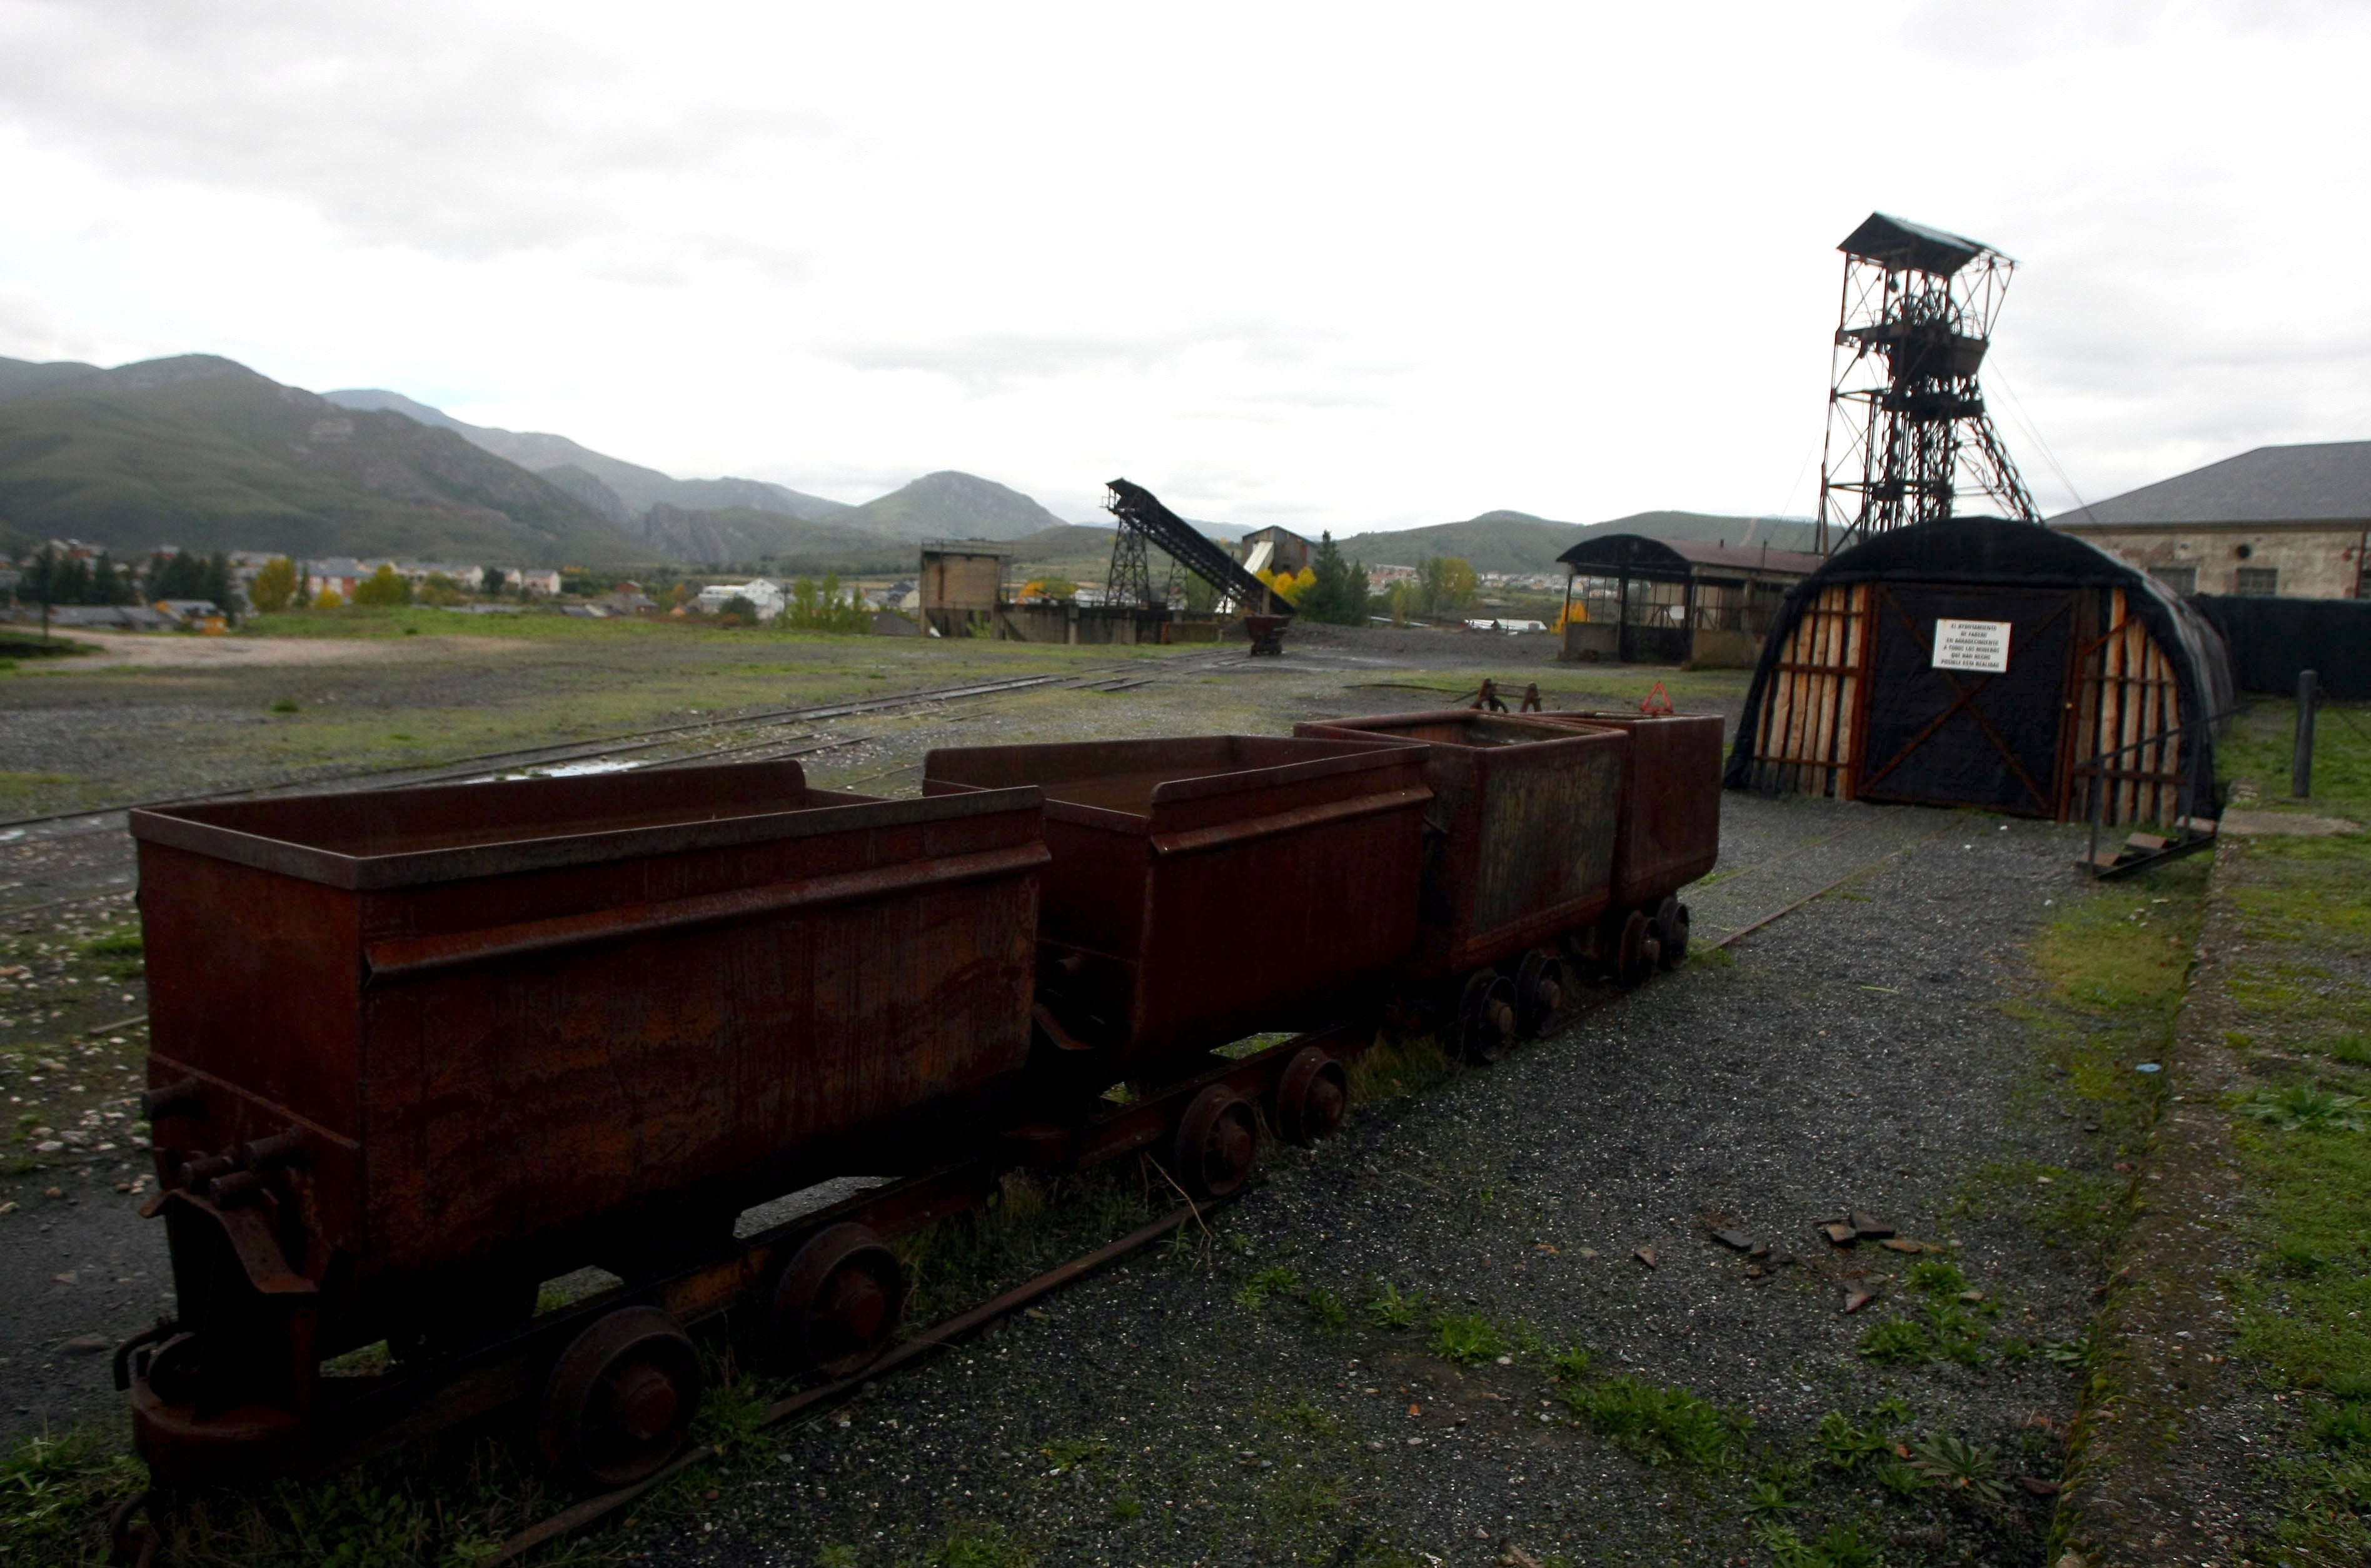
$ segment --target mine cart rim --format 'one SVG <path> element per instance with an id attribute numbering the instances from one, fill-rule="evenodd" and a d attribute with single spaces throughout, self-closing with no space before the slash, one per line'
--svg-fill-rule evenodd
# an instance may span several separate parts
<path id="1" fill-rule="evenodd" d="M 1673 896 L 1667 896 L 1662 900 L 1654 920 L 1655 934 L 1660 944 L 1659 962 L 1665 970 L 1676 969 L 1684 963 L 1691 932 L 1689 908 Z"/>
<path id="2" fill-rule="evenodd" d="M 1329 1137 L 1338 1127 L 1347 1108 L 1347 1077 L 1340 1063 L 1323 1048 L 1311 1044 L 1295 1053 L 1280 1078 L 1277 1098 L 1277 1128 L 1288 1141 L 1307 1148 Z"/>
<path id="3" fill-rule="evenodd" d="M 1650 976 L 1660 962 L 1660 945 L 1655 937 L 1653 922 L 1647 911 L 1642 908 L 1630 911 L 1623 924 L 1618 947 L 1617 974 L 1621 984 L 1631 986 L 1641 984 Z"/>
<path id="4" fill-rule="evenodd" d="M 1546 1033 L 1553 1026 L 1570 990 L 1563 960 L 1550 949 L 1536 947 L 1524 954 L 1517 971 L 1516 986 L 1526 1033 L 1536 1035 Z"/>
<path id="5" fill-rule="evenodd" d="M 782 1342 L 801 1366 L 840 1378 L 862 1369 L 887 1347 L 901 1315 L 906 1291 L 903 1270 L 893 1251 L 872 1228 L 852 1221 L 832 1226 L 804 1242 L 779 1276 L 773 1297 L 774 1320 Z"/>
<path id="6" fill-rule="evenodd" d="M 1195 1097 L 1181 1120 L 1174 1152 L 1177 1175 L 1197 1198 L 1224 1199 L 1241 1188 L 1249 1177 L 1256 1152 L 1257 1124 L 1249 1101 L 1224 1085 L 1210 1085 Z"/>
<path id="7" fill-rule="evenodd" d="M 642 1480 L 665 1465 L 685 1437 L 700 1402 L 701 1381 L 696 1351 L 672 1318 L 660 1309 L 646 1306 L 621 1309 L 600 1319 L 578 1335 L 556 1363 L 546 1383 L 539 1435 L 547 1458 L 596 1485 L 617 1486 Z"/>
<path id="8" fill-rule="evenodd" d="M 1458 1016 L 1461 1050 L 1468 1056 L 1486 1059 L 1490 1049 L 1512 1037 L 1516 1030 L 1518 997 L 1514 982 L 1491 968 L 1478 969 L 1468 977 L 1460 997 Z"/>

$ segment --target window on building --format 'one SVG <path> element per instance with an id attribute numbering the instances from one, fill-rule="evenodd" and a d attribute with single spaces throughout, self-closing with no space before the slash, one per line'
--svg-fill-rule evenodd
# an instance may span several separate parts
<path id="1" fill-rule="evenodd" d="M 2237 570 L 2235 589 L 2237 594 L 2243 595 L 2276 595 L 2278 592 L 2278 569 L 2273 568 L 2241 567 Z"/>
<path id="2" fill-rule="evenodd" d="M 2161 566 L 2149 568 L 2149 573 L 2167 588 L 2177 594 L 2187 595 L 2196 593 L 2197 568 L 2193 565 L 2180 566 Z"/>

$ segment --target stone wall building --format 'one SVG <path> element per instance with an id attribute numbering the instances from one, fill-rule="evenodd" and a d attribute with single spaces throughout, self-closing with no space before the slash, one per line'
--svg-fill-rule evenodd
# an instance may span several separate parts
<path id="1" fill-rule="evenodd" d="M 2050 519 L 2052 527 L 2078 536 L 2157 579 L 2175 593 L 2328 598 L 2366 598 L 2365 546 L 2371 541 L 2371 441 L 2264 447 Z"/>

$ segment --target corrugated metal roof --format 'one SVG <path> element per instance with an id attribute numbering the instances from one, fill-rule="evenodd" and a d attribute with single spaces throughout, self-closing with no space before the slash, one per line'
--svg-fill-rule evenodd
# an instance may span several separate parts
<path id="1" fill-rule="evenodd" d="M 1843 252 L 1892 267 L 1911 269 L 1948 276 L 1993 248 L 1966 237 L 1874 212 L 1836 248 Z"/>
<path id="2" fill-rule="evenodd" d="M 1689 567 L 1712 567 L 1798 574 L 1810 573 L 1823 564 L 1824 558 L 1815 554 L 1747 546 L 1733 546 L 1686 539 L 1658 538 L 1637 534 L 1620 534 L 1585 540 L 1559 555 L 1558 561 L 1577 568 L 1657 570 L 1677 572 Z"/>
<path id="3" fill-rule="evenodd" d="M 2049 519 L 2053 527 L 2080 529 L 2088 525 L 2168 524 L 2192 525 L 2300 522 L 2361 522 L 2371 518 L 2371 440 L 2263 447 Z"/>

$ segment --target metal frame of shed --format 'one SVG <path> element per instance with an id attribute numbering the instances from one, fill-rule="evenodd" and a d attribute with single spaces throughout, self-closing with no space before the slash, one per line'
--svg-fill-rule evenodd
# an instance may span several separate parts
<path id="1" fill-rule="evenodd" d="M 1569 661 L 1658 662 L 1696 666 L 1740 667 L 1750 664 L 1787 589 L 1821 566 L 1822 558 L 1808 553 L 1620 534 L 1585 541 L 1558 556 L 1569 569 L 1559 659 Z"/>

